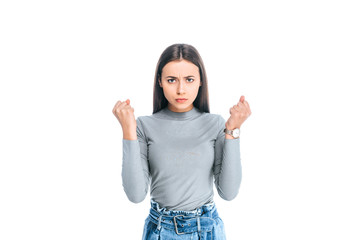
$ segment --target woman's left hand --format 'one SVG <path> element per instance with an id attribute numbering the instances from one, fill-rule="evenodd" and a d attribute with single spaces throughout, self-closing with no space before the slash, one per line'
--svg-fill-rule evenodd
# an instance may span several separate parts
<path id="1" fill-rule="evenodd" d="M 230 109 L 230 115 L 231 115 L 225 124 L 226 128 L 230 130 L 237 128 L 241 128 L 240 127 L 243 123 L 251 114 L 250 106 L 249 105 L 247 101 L 245 101 L 245 97 L 243 96 L 241 96 L 239 102 L 231 108 Z"/>

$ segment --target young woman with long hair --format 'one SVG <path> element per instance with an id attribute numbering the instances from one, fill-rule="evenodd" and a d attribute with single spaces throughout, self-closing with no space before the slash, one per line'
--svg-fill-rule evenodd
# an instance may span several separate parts
<path id="1" fill-rule="evenodd" d="M 237 103 L 230 108 L 230 116 L 227 121 L 219 114 L 210 114 L 208 87 L 206 72 L 201 56 L 195 48 L 188 44 L 173 44 L 165 49 L 157 63 L 154 81 L 153 98 L 153 114 L 148 116 L 139 116 L 136 120 L 129 99 L 125 101 L 118 101 L 113 108 L 113 112 L 121 124 L 123 131 L 123 153 L 122 172 L 123 188 L 129 200 L 135 203 L 139 203 L 145 199 L 150 184 L 150 210 L 143 229 L 143 240 L 154 239 L 203 239 L 222 240 L 226 239 L 224 224 L 218 213 L 213 197 L 213 182 L 220 197 L 229 201 L 237 197 L 242 177 L 242 169 L 240 155 L 240 128 L 243 123 L 251 114 L 250 106 L 242 95 Z"/>

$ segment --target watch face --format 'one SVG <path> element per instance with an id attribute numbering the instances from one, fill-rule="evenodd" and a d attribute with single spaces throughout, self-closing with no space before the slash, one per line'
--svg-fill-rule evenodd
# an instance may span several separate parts
<path id="1" fill-rule="evenodd" d="M 238 138 L 240 134 L 240 130 L 238 129 L 234 129 L 233 132 L 233 137 L 237 138 L 237 136 Z"/>

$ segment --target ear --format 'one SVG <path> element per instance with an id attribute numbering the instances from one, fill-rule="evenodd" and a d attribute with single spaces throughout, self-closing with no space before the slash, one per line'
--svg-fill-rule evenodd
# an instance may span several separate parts
<path id="1" fill-rule="evenodd" d="M 162 86 L 161 79 L 158 79 L 158 81 L 161 88 Z"/>

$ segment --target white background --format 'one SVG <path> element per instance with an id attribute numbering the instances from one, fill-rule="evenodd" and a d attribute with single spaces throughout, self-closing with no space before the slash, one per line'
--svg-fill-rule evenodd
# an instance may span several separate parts
<path id="1" fill-rule="evenodd" d="M 122 128 L 111 111 L 116 101 L 130 99 L 136 116 L 151 115 L 153 80 L 157 61 L 162 51 L 172 43 L 188 43 L 197 48 L 203 58 L 208 75 L 211 113 L 218 113 L 228 120 L 230 107 L 237 103 L 242 94 L 249 103 L 253 113 L 242 126 L 241 139 L 241 154 L 243 169 L 243 178 L 239 194 L 232 202 L 220 198 L 215 189 L 215 200 L 229 240 L 246 239 L 360 239 L 359 153 L 360 133 L 359 98 L 360 62 L 360 9 L 356 1 L 322 1 L 318 0 L 286 1 L 187 1 L 63 1 L 1 1 L 0 6 L 0 147 L 0 239 L 88 239 L 141 239 L 144 221 L 150 208 L 150 195 L 140 204 L 130 203 L 123 190 L 121 176 L 122 154 Z"/>

